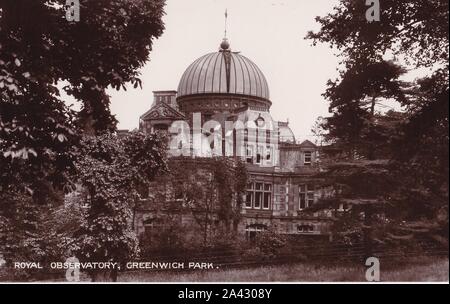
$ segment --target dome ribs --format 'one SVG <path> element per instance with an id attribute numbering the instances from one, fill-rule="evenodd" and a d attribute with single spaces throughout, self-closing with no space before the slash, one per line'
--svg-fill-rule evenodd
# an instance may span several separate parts
<path id="1" fill-rule="evenodd" d="M 244 95 L 246 94 L 245 89 L 245 84 L 246 84 L 245 80 L 245 76 L 243 72 L 242 73 L 243 69 L 243 68 L 240 57 L 238 56 L 236 56 L 236 58 L 239 64 L 240 68 L 241 75 L 239 76 L 242 76 L 242 84 L 243 82 L 242 89 L 242 94 Z M 237 92 L 238 94 L 240 93 L 238 92 Z"/>
<path id="2" fill-rule="evenodd" d="M 186 76 L 184 83 L 181 83 L 180 81 L 180 85 L 179 92 L 183 92 L 187 93 L 187 92 L 189 85 L 189 81 L 193 82 L 192 81 L 191 75 L 198 62 L 204 57 L 206 56 L 206 55 L 199 58 L 192 63 L 185 72 L 183 78 L 184 79 L 185 74 Z"/>
<path id="3" fill-rule="evenodd" d="M 264 96 L 263 92 L 262 94 L 261 80 L 258 70 L 253 62 L 246 57 L 245 56 L 241 56 L 245 58 L 246 58 L 248 63 L 252 69 L 253 73 L 252 74 L 254 78 L 255 82 L 255 95 L 260 96 Z M 260 90 L 260 93 L 258 93 L 258 86 Z"/>
<path id="4" fill-rule="evenodd" d="M 248 96 L 261 98 L 269 101 L 269 92 L 267 80 L 256 64 L 246 57 L 238 53 L 227 50 L 223 50 L 215 53 L 209 53 L 197 59 L 187 68 L 180 81 L 178 88 L 178 97 L 202 94 L 230 94 Z"/>
<path id="5" fill-rule="evenodd" d="M 248 95 L 256 95 L 256 93 L 254 94 L 252 94 L 252 83 L 251 74 L 246 62 L 247 61 L 243 59 L 246 57 L 241 56 L 240 59 L 243 63 L 245 67 L 245 72 L 243 69 L 243 73 L 248 72 L 246 73 L 248 76 L 249 90 Z"/>
<path id="6" fill-rule="evenodd" d="M 222 93 L 222 80 L 223 82 L 222 75 L 223 77 L 222 72 L 222 71 L 224 59 L 223 53 L 220 57 L 221 58 L 220 61 L 219 78 L 219 85 L 218 92 Z"/>
<path id="7" fill-rule="evenodd" d="M 233 54 L 231 57 L 231 61 L 233 62 L 234 72 L 234 89 L 233 93 L 237 94 L 237 80 L 236 69 L 236 65 L 235 60 Z M 231 76 L 231 71 L 230 73 L 230 78 Z M 231 64 L 230 67 L 231 69 Z M 231 86 L 231 83 L 230 84 Z"/>
<path id="8" fill-rule="evenodd" d="M 208 79 L 208 75 L 209 69 L 211 62 L 214 57 L 214 56 L 212 53 L 210 57 L 209 55 L 209 59 L 207 67 L 206 67 L 204 80 L 203 91 L 205 94 L 206 90 L 206 84 Z"/>
<path id="9" fill-rule="evenodd" d="M 209 93 L 214 93 L 215 85 L 214 81 L 215 79 L 216 70 L 217 62 L 218 59 L 221 58 L 220 53 L 219 52 L 216 56 L 216 58 L 214 62 L 214 67 L 212 71 L 212 75 L 211 88 L 210 92 L 206 92 Z M 220 78 L 220 73 L 219 76 Z"/>
<path id="10" fill-rule="evenodd" d="M 198 93 L 198 80 L 195 84 L 195 85 L 197 89 L 196 91 L 193 88 L 194 84 L 194 79 L 195 81 L 197 71 L 199 68 L 200 67 L 204 65 L 202 64 L 207 60 L 204 59 L 208 57 L 208 55 L 204 55 L 206 56 L 201 57 L 201 59 L 196 65 L 194 69 L 194 71 L 191 78 L 190 92 L 191 94 L 195 94 L 196 92 L 197 91 Z M 201 62 L 203 61 L 203 63 Z M 201 70 L 200 71 L 201 73 Z"/>

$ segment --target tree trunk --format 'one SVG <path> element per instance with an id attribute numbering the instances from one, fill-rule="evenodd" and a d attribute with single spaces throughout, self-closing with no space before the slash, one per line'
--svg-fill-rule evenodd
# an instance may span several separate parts
<path id="1" fill-rule="evenodd" d="M 370 121 L 369 134 L 373 131 L 374 123 L 375 110 L 376 98 L 377 97 L 373 96 L 371 101 L 371 105 L 370 114 L 371 114 Z M 375 148 L 373 143 L 371 140 L 369 149 L 368 158 L 369 160 L 373 160 L 375 157 Z"/>

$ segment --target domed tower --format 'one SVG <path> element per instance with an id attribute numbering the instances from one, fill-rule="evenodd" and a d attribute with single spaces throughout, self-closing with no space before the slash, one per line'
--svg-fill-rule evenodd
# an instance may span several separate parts
<path id="1" fill-rule="evenodd" d="M 217 52 L 207 54 L 197 59 L 186 69 L 179 83 L 176 100 L 180 111 L 184 114 L 191 127 L 196 130 L 200 128 L 205 136 L 200 140 L 193 139 L 192 146 L 195 156 L 217 155 L 238 156 L 245 158 L 247 162 L 261 166 L 274 166 L 278 164 L 278 125 L 272 118 L 269 112 L 271 105 L 268 83 L 264 75 L 257 65 L 249 59 L 238 52 L 233 52 L 226 37 L 222 42 Z M 225 121 L 241 125 L 232 132 L 227 129 Z M 202 127 L 194 124 L 194 117 L 200 118 Z M 212 133 L 217 136 L 211 144 Z M 208 123 L 219 123 L 220 127 Z"/>
<path id="2" fill-rule="evenodd" d="M 220 45 L 219 52 L 209 53 L 195 60 L 185 71 L 180 81 L 178 88 L 177 102 L 181 111 L 188 116 L 194 112 L 199 112 L 206 115 L 213 115 L 219 113 L 231 113 L 241 108 L 246 107 L 250 109 L 267 112 L 270 108 L 271 104 L 267 81 L 264 75 L 255 63 L 238 52 L 231 51 L 229 42 L 225 38 Z"/>

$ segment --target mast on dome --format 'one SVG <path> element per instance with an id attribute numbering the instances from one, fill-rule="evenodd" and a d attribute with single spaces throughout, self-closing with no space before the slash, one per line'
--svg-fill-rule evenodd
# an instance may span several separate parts
<path id="1" fill-rule="evenodd" d="M 227 39 L 227 23 L 228 13 L 226 8 L 225 13 L 225 28 L 224 35 L 224 39 Z"/>
<path id="2" fill-rule="evenodd" d="M 222 42 L 220 46 L 220 47 L 222 51 L 226 51 L 229 50 L 230 46 L 230 45 L 227 38 L 227 26 L 228 12 L 226 8 L 225 12 L 224 37 Z"/>

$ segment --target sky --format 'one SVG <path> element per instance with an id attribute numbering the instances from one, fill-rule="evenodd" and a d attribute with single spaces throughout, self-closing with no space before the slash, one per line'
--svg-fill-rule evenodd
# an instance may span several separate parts
<path id="1" fill-rule="evenodd" d="M 224 12 L 228 11 L 228 36 L 232 51 L 239 51 L 258 65 L 268 80 L 272 104 L 271 113 L 275 120 L 285 121 L 289 119 L 289 124 L 298 140 L 311 139 L 311 129 L 317 117 L 328 116 L 328 105 L 321 95 L 325 91 L 327 80 L 337 78 L 338 59 L 328 45 L 311 46 L 311 41 L 303 39 L 309 30 L 317 31 L 319 27 L 313 18 L 329 13 L 337 1 L 332 0 L 167 0 L 164 20 L 166 29 L 161 37 L 154 42 L 149 62 L 141 69 L 143 85 L 142 89 L 134 89 L 129 85 L 127 91 L 108 90 L 111 100 L 111 110 L 118 120 L 120 129 L 135 129 L 138 125 L 139 117 L 149 109 L 153 101 L 153 90 L 176 90 L 180 79 L 186 68 L 196 59 L 207 53 L 217 51 L 224 35 Z"/>

